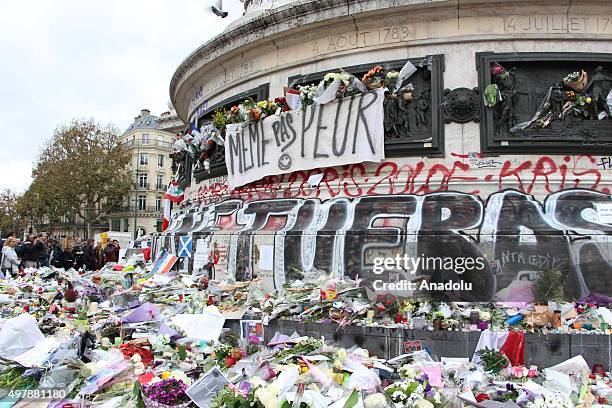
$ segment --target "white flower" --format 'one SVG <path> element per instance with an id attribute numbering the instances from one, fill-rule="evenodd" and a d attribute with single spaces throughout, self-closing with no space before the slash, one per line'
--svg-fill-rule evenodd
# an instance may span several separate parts
<path id="1" fill-rule="evenodd" d="M 421 375 L 420 370 L 414 368 L 409 365 L 404 365 L 399 368 L 398 372 L 401 378 L 408 379 L 415 379 L 419 377 Z"/>
<path id="2" fill-rule="evenodd" d="M 491 313 L 487 311 L 481 311 L 480 315 L 480 319 L 484 321 L 487 321 L 491 319 Z"/>
<path id="3" fill-rule="evenodd" d="M 392 399 L 395 401 L 402 401 L 406 399 L 407 398 L 406 394 L 400 391 L 394 391 L 392 395 Z"/>
<path id="4" fill-rule="evenodd" d="M 389 405 L 386 398 L 383 394 L 379 393 L 375 393 L 369 395 L 364 398 L 363 403 L 364 408 L 385 408 L 389 407 Z"/>
<path id="5" fill-rule="evenodd" d="M 434 408 L 434 405 L 430 402 L 424 399 L 418 401 L 416 405 L 417 408 Z"/>
<path id="6" fill-rule="evenodd" d="M 131 357 L 131 361 L 134 363 L 138 363 L 142 361 L 140 354 L 136 353 Z"/>
<path id="7" fill-rule="evenodd" d="M 190 385 L 192 381 L 183 371 L 176 370 L 171 372 L 171 378 L 172 378 L 183 381 L 185 384 Z"/>
<path id="8" fill-rule="evenodd" d="M 276 408 L 280 405 L 275 394 L 267 387 L 261 387 L 255 390 L 255 398 L 266 408 Z"/>

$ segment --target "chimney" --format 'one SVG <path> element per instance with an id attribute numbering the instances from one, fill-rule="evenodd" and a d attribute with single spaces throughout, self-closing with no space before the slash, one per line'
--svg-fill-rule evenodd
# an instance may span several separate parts
<path id="1" fill-rule="evenodd" d="M 140 118 L 144 118 L 150 115 L 150 110 L 146 109 L 142 109 L 140 114 Z"/>

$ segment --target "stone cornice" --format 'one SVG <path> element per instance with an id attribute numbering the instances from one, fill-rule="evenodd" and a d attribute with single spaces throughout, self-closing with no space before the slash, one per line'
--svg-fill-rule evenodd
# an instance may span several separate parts
<path id="1" fill-rule="evenodd" d="M 388 13 L 391 8 L 400 9 L 404 12 L 427 13 L 429 19 L 442 15 L 447 18 L 451 14 L 461 17 L 485 15 L 501 15 L 523 9 L 535 7 L 534 2 L 526 0 L 460 0 L 458 9 L 458 0 L 306 0 L 288 4 L 272 9 L 246 15 L 232 24 L 221 34 L 200 46 L 185 59 L 176 70 L 170 82 L 170 97 L 181 118 L 185 119 L 187 108 L 184 98 L 186 88 L 195 89 L 196 84 L 190 83 L 194 75 L 215 60 L 225 59 L 241 50 L 245 50 L 245 46 L 253 47 L 259 44 L 274 44 L 274 40 L 290 31 L 297 31 L 303 27 L 311 28 L 328 26 L 344 19 Z M 537 5 L 538 9 L 547 9 L 564 14 L 579 10 L 591 13 L 602 6 L 601 1 L 587 0 L 540 0 Z"/>

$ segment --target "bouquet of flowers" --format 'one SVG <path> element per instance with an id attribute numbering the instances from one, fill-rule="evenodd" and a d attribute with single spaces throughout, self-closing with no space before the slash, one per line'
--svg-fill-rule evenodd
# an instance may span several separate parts
<path id="1" fill-rule="evenodd" d="M 563 78 L 563 84 L 567 87 L 572 89 L 575 91 L 584 91 L 588 81 L 588 77 L 587 73 L 583 70 L 579 71 L 581 72 L 576 71 L 568 74 Z"/>
<path id="2" fill-rule="evenodd" d="M 332 72 L 331 73 L 327 73 L 324 77 L 324 85 L 326 89 L 329 86 L 336 80 L 340 81 L 341 85 L 348 86 L 350 83 L 351 79 L 351 75 L 345 72 L 338 73 Z"/>
<path id="3" fill-rule="evenodd" d="M 369 71 L 364 75 L 362 81 L 366 86 L 367 88 L 371 90 L 383 87 L 385 84 L 385 73 L 383 67 L 379 65 L 377 65 Z"/>
<path id="4" fill-rule="evenodd" d="M 267 100 L 262 100 L 264 101 L 258 101 L 256 105 L 259 110 L 260 110 L 261 114 L 260 119 L 262 119 L 268 116 L 274 115 L 278 109 L 279 107 L 275 102 Z"/>
<path id="5" fill-rule="evenodd" d="M 291 110 L 290 109 L 286 100 L 286 97 L 282 96 L 284 97 L 278 97 L 274 99 L 274 103 L 276 106 L 276 107 L 281 109 L 281 112 L 285 112 L 289 110 Z"/>
<path id="6" fill-rule="evenodd" d="M 440 393 L 429 384 L 427 375 L 424 374 L 416 378 L 405 379 L 391 384 L 384 390 L 394 403 L 396 408 L 433 408 L 437 406 L 441 406 L 442 402 Z"/>
<path id="7" fill-rule="evenodd" d="M 387 73 L 385 77 L 385 82 L 386 86 L 390 89 L 394 89 L 399 77 L 399 72 L 392 70 Z"/>
<path id="8" fill-rule="evenodd" d="M 496 350 L 486 347 L 476 352 L 476 353 L 480 358 L 485 367 L 485 371 L 489 371 L 494 373 L 498 373 L 504 368 L 508 366 L 509 364 L 508 358 L 503 354 Z"/>
<path id="9" fill-rule="evenodd" d="M 264 408 L 255 398 L 255 390 L 248 382 L 243 382 L 238 386 L 231 384 L 227 386 L 217 393 L 217 394 L 211 401 L 211 408 L 240 408 L 245 407 Z"/>
<path id="10" fill-rule="evenodd" d="M 548 394 L 544 396 L 537 396 L 534 400 L 527 403 L 526 408 L 574 408 L 574 405 L 570 399 L 561 395 L 557 394 Z"/>
<path id="11" fill-rule="evenodd" d="M 144 404 L 149 408 L 157 408 L 176 407 L 185 408 L 189 406 L 191 401 L 186 392 L 188 385 L 181 379 L 179 379 L 172 377 L 171 377 L 157 381 L 153 381 L 150 383 L 143 386 L 142 391 Z"/>
<path id="12" fill-rule="evenodd" d="M 298 90 L 300 93 L 300 97 L 302 101 L 302 106 L 303 108 L 314 103 L 314 98 L 316 95 L 318 87 L 314 84 L 309 84 L 311 85 L 298 86 Z"/>

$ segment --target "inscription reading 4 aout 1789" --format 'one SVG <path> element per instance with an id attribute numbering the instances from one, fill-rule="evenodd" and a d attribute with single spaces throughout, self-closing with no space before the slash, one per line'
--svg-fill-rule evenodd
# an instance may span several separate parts
<path id="1" fill-rule="evenodd" d="M 410 34 L 409 26 L 405 25 L 392 26 L 370 31 L 358 31 L 350 32 L 315 40 L 312 51 L 317 54 L 322 54 L 331 52 L 335 52 L 340 50 L 374 46 L 381 44 L 399 42 L 407 40 Z"/>
<path id="2" fill-rule="evenodd" d="M 526 16 L 516 15 L 514 16 L 508 16 L 504 17 L 504 30 L 507 32 L 558 33 L 585 33 L 589 32 L 602 33 L 612 33 L 612 16 L 601 16 L 597 17 L 577 16 L 553 15 L 540 15 Z"/>

